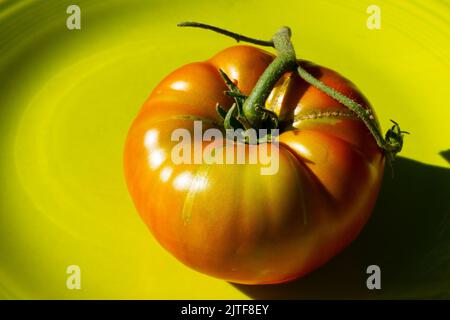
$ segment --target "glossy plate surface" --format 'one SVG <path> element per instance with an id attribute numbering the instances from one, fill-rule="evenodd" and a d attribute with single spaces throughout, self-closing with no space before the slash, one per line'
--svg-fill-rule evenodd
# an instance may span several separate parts
<path id="1" fill-rule="evenodd" d="M 366 25 L 368 1 L 345 0 L 239 1 L 126 1 L 76 1 L 81 8 L 82 30 L 66 29 L 66 9 L 73 1 L 58 0 L 32 1 L 0 1 L 0 298 L 114 298 L 183 299 L 308 298 L 332 297 L 349 298 L 450 297 L 450 205 L 449 201 L 450 177 L 448 161 L 439 153 L 450 149 L 448 87 L 450 82 L 449 51 L 449 7 L 447 1 L 376 1 L 381 10 L 381 30 L 369 30 Z M 336 70 L 356 83 L 372 103 L 385 130 L 392 118 L 410 132 L 392 178 L 388 169 L 374 216 L 354 244 L 324 267 L 305 278 L 288 284 L 272 286 L 236 286 L 192 271 L 175 260 L 156 243 L 135 211 L 125 186 L 122 167 L 123 145 L 130 123 L 153 88 L 166 74 L 186 63 L 209 58 L 217 51 L 234 44 L 232 40 L 205 31 L 177 28 L 176 23 L 184 20 L 202 21 L 261 38 L 268 38 L 283 24 L 291 27 L 298 56 Z M 366 290 L 366 266 L 379 264 L 382 271 L 382 291 L 374 292 Z M 73 264 L 80 265 L 82 274 L 82 290 L 66 290 L 66 267 Z"/>

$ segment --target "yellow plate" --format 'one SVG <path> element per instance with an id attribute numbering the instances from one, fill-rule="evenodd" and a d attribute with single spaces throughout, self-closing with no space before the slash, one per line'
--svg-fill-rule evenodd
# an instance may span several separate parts
<path id="1" fill-rule="evenodd" d="M 68 30 L 66 9 L 73 2 L 57 0 L 33 1 L 0 1 L 0 298 L 132 298 L 185 299 L 306 298 L 334 297 L 349 298 L 450 297 L 450 175 L 448 162 L 438 153 L 449 149 L 449 17 L 448 1 L 376 1 L 381 11 L 381 30 L 367 29 L 368 7 L 373 1 L 324 0 L 248 1 L 221 0 L 209 1 L 106 1 L 78 0 L 81 11 L 81 30 Z M 395 165 L 395 179 L 388 169 L 374 216 L 355 243 L 327 265 L 305 278 L 288 284 L 272 286 L 237 286 L 197 273 L 180 264 L 157 244 L 137 215 L 125 187 L 122 169 L 122 150 L 128 127 L 145 99 L 159 80 L 176 67 L 192 61 L 205 59 L 234 42 L 206 31 L 176 28 L 176 23 L 185 20 L 202 21 L 261 38 L 269 38 L 282 24 L 291 26 L 298 56 L 334 69 L 354 81 L 373 104 L 385 130 L 392 118 L 412 134 L 406 137 L 403 155 Z M 382 291 L 369 291 L 366 287 L 366 267 L 371 264 L 380 265 L 382 274 Z M 81 269 L 81 290 L 69 290 L 66 286 L 68 265 L 78 265 Z"/>

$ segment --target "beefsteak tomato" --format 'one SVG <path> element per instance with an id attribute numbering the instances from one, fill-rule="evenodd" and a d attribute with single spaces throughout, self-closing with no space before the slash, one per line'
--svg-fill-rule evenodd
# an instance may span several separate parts
<path id="1" fill-rule="evenodd" d="M 253 284 L 264 284 L 285 282 L 304 275 L 325 263 L 349 244 L 358 234 L 368 219 L 375 203 L 383 174 L 385 157 L 363 122 L 345 107 L 292 72 L 285 73 L 275 86 L 266 102 L 265 108 L 273 110 L 286 125 L 278 137 L 279 167 L 274 175 L 261 175 L 261 164 L 235 164 L 175 163 L 171 158 L 172 151 L 178 142 L 171 139 L 172 132 L 181 127 L 193 133 L 195 120 L 202 120 L 203 130 L 221 127 L 222 120 L 216 112 L 216 103 L 228 109 L 234 101 L 223 92 L 228 89 L 218 71 L 222 69 L 244 94 L 248 95 L 261 75 L 274 58 L 272 54 L 251 46 L 233 46 L 220 52 L 207 61 L 188 64 L 176 70 L 159 83 L 143 106 L 130 128 L 125 146 L 124 163 L 126 181 L 137 210 L 157 240 L 181 262 L 201 272 L 236 283 Z M 322 82 L 358 102 L 375 118 L 374 112 L 367 101 L 353 84 L 332 70 L 304 61 L 298 61 L 302 66 Z M 259 145 L 247 145 L 244 151 L 247 156 L 258 151 Z M 192 151 L 194 156 L 206 146 L 205 141 L 200 141 L 202 148 Z"/>

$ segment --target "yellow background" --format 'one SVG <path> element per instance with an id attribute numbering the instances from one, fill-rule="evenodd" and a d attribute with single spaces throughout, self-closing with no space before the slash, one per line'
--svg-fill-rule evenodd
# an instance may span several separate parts
<path id="1" fill-rule="evenodd" d="M 428 227 L 426 218 L 440 210 L 450 214 L 448 198 L 441 193 L 449 188 L 448 164 L 439 152 L 449 149 L 448 120 L 450 116 L 447 93 L 449 88 L 449 7 L 447 1 L 357 0 L 205 1 L 118 1 L 76 1 L 81 8 L 82 29 L 70 31 L 66 28 L 66 9 L 73 1 L 0 1 L 0 298 L 48 298 L 215 299 L 344 297 L 449 297 L 449 258 L 439 260 L 431 271 L 422 271 L 435 263 L 427 258 L 432 246 L 431 234 L 443 232 L 443 239 L 450 240 L 447 215 L 439 215 L 427 232 L 430 248 L 408 247 L 406 252 L 424 252 L 417 261 L 405 255 L 411 265 L 397 260 L 395 252 L 389 252 L 390 240 L 402 242 L 402 231 L 414 238 L 406 229 L 417 230 L 417 238 L 421 238 L 420 223 Z M 401 193 L 395 185 L 383 186 L 385 190 L 376 214 L 399 214 L 410 222 L 383 220 L 380 225 L 370 226 L 351 249 L 305 280 L 287 285 L 253 288 L 233 285 L 192 271 L 175 260 L 157 244 L 137 215 L 125 187 L 122 169 L 123 144 L 130 123 L 152 89 L 164 76 L 177 67 L 189 62 L 206 59 L 221 49 L 234 44 L 233 40 L 205 31 L 177 28 L 175 23 L 186 20 L 206 22 L 259 38 L 268 38 L 283 24 L 291 27 L 297 55 L 336 70 L 356 83 L 372 103 L 384 128 L 388 128 L 390 119 L 398 120 L 403 130 L 409 130 L 402 156 L 423 163 L 418 165 L 405 159 L 400 160 L 395 179 L 403 179 Z M 375 293 L 365 290 L 365 266 L 380 262 L 387 274 L 382 292 Z M 66 267 L 72 264 L 80 265 L 82 274 L 82 290 L 66 290 Z M 381 9 L 381 31 L 366 28 L 367 6 L 376 3 Z M 431 201 L 430 210 L 417 211 L 417 205 L 400 206 L 393 210 L 394 203 L 421 195 L 420 188 L 431 190 L 418 205 L 423 208 Z M 421 269 L 401 281 L 402 270 L 417 268 L 416 261 Z M 440 245 L 438 255 L 450 255 L 448 242 Z M 422 172 L 421 180 L 414 180 L 415 172 Z M 416 193 L 407 193 L 407 188 L 418 188 Z M 411 245 L 418 246 L 424 241 L 414 241 Z M 408 210 L 418 214 L 409 218 Z"/>

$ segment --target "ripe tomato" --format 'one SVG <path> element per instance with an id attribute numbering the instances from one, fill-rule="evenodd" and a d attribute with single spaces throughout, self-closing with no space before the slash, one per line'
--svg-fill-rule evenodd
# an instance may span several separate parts
<path id="1" fill-rule="evenodd" d="M 282 121 L 289 124 L 279 136 L 279 171 L 273 175 L 260 175 L 260 164 L 175 164 L 171 159 L 171 150 L 179 142 L 171 140 L 171 133 L 178 128 L 184 128 L 192 132 L 194 119 L 203 119 L 203 129 L 218 127 L 221 121 L 216 111 L 216 102 L 228 109 L 234 101 L 223 93 L 227 88 L 219 73 L 220 68 L 234 81 L 242 92 L 248 95 L 262 73 L 274 58 L 270 53 L 251 46 L 234 46 L 220 52 L 207 61 L 188 64 L 178 69 L 165 78 L 153 91 L 130 128 L 125 147 L 124 164 L 126 181 L 137 210 L 157 240 L 181 262 L 201 272 L 236 283 L 261 284 L 285 282 L 303 275 L 315 269 L 333 257 L 354 239 L 370 216 L 379 190 L 385 162 L 383 153 L 363 123 L 339 103 L 301 79 L 297 74 L 287 73 L 280 79 L 267 100 L 265 107 L 277 113 Z M 303 67 L 326 84 L 358 102 L 375 116 L 367 101 L 354 85 L 334 71 L 300 60 Z M 257 152 L 258 146 L 246 145 L 245 153 Z"/>

